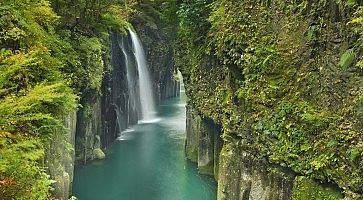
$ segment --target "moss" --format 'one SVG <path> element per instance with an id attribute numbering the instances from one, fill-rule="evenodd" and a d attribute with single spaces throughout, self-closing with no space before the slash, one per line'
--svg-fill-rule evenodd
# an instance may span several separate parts
<path id="1" fill-rule="evenodd" d="M 212 162 L 214 161 L 210 162 L 207 164 L 203 166 L 198 166 L 199 172 L 199 173 L 207 175 L 209 175 L 213 176 L 214 174 L 214 162 Z"/>
<path id="2" fill-rule="evenodd" d="M 359 113 L 360 103 L 356 101 L 362 82 L 361 73 L 356 71 L 353 67 L 359 52 L 353 44 L 353 31 L 346 24 L 353 11 L 338 3 L 334 5 L 322 0 L 312 2 L 304 1 L 300 4 L 278 0 L 273 3 L 267 0 L 267 5 L 250 0 L 239 2 L 227 0 L 213 2 L 208 19 L 211 25 L 208 31 L 206 42 L 208 48 L 204 49 L 189 42 L 199 38 L 189 38 L 193 29 L 185 24 L 182 28 L 176 49 L 176 63 L 184 77 L 188 99 L 188 104 L 202 115 L 210 118 L 223 125 L 224 139 L 232 141 L 236 144 L 241 144 L 243 148 L 259 157 L 266 157 L 269 162 L 288 167 L 296 172 L 316 179 L 333 181 L 346 190 L 361 193 L 363 186 L 360 168 L 362 149 L 355 146 L 362 141 L 362 125 Z M 357 52 L 349 51 L 344 55 L 348 47 Z M 186 9 L 181 12 L 191 12 Z M 353 173 L 344 173 L 349 170 Z"/>
<path id="3" fill-rule="evenodd" d="M 313 200 L 339 200 L 343 199 L 343 197 L 340 192 L 329 187 L 325 187 L 305 177 L 301 176 L 297 177 L 296 178 L 294 184 L 293 190 L 292 197 L 293 200 L 308 200 L 306 199 Z"/>
<path id="4" fill-rule="evenodd" d="M 99 159 L 100 160 L 105 159 L 105 157 L 106 157 L 104 152 L 99 148 L 97 148 L 93 150 L 93 155 L 95 159 Z"/>
<path id="5" fill-rule="evenodd" d="M 197 162 L 198 156 L 198 152 L 196 148 L 186 148 L 185 150 L 186 156 L 187 158 L 194 162 Z"/>
<path id="6" fill-rule="evenodd" d="M 231 146 L 229 143 L 225 143 L 222 148 L 221 153 L 220 151 L 219 168 L 219 173 L 221 173 L 221 175 L 218 175 L 218 183 L 217 194 L 217 198 L 218 200 L 223 199 L 225 199 L 225 189 L 224 189 L 226 185 L 224 175 L 225 177 L 225 173 L 224 173 L 226 165 L 226 160 L 231 159 L 228 152 L 230 151 Z"/>

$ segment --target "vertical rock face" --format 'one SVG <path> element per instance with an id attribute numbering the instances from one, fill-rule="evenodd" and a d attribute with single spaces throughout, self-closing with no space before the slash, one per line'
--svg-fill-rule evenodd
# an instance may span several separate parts
<path id="1" fill-rule="evenodd" d="M 258 159 L 244 151 L 241 147 L 235 146 L 230 143 L 224 146 L 221 155 L 220 169 L 218 193 L 218 199 L 233 200 L 247 200 L 282 199 L 286 200 L 291 199 L 292 189 L 294 178 L 294 174 L 285 170 L 280 167 L 270 165 L 265 161 Z"/>
<path id="2" fill-rule="evenodd" d="M 53 186 L 54 187 L 53 196 L 61 200 L 67 200 L 71 192 L 71 188 L 73 180 L 73 174 L 75 155 L 74 149 L 70 147 L 74 147 L 75 143 L 76 124 L 77 120 L 76 111 L 69 113 L 68 117 L 64 119 L 64 123 L 66 134 L 55 134 L 56 137 L 52 140 L 47 149 L 45 160 L 45 165 L 47 166 L 48 172 L 52 179 L 56 181 Z"/>
<path id="3" fill-rule="evenodd" d="M 110 36 L 109 45 L 110 48 L 109 55 L 103 55 L 104 71 L 105 72 L 101 87 L 101 94 L 86 94 L 81 100 L 81 107 L 77 114 L 76 154 L 76 160 L 85 164 L 90 160 L 92 160 L 98 155 L 94 155 L 95 152 L 99 152 L 100 148 L 106 149 L 117 137 L 120 133 L 120 131 L 126 129 L 128 125 L 137 123 L 137 111 L 134 110 L 129 113 L 129 95 L 128 91 L 125 57 L 122 51 L 121 43 L 124 37 L 117 33 L 112 32 Z"/>
<path id="4" fill-rule="evenodd" d="M 266 159 L 258 157 L 250 153 L 248 149 L 239 141 L 238 134 L 233 138 L 223 141 L 221 137 L 222 132 L 221 127 L 212 120 L 202 116 L 194 109 L 189 105 L 187 108 L 187 119 L 185 152 L 187 157 L 198 164 L 199 173 L 213 175 L 218 182 L 218 200 L 282 200 L 297 199 L 301 200 L 306 199 L 342 199 L 341 191 L 334 185 L 328 184 L 321 184 L 310 179 L 296 174 L 288 168 L 283 167 L 269 163 Z"/>
<path id="5" fill-rule="evenodd" d="M 218 182 L 218 199 L 342 199 L 342 194 L 353 199 L 362 199 L 363 192 L 361 159 L 358 155 L 362 154 L 356 144 L 361 143 L 362 127 L 361 118 L 362 70 L 355 66 L 362 51 L 355 46 L 359 43 L 350 22 L 356 10 L 361 3 L 353 4 L 340 1 L 265 1 L 260 3 L 250 0 L 241 2 L 233 1 L 218 2 L 214 0 L 212 11 L 204 18 L 210 22 L 206 36 L 202 40 L 203 45 L 212 46 L 212 50 L 205 53 L 194 50 L 196 38 L 186 38 L 176 55 L 180 55 L 178 62 L 184 77 L 189 100 L 188 107 L 186 154 L 199 164 L 209 158 L 208 138 L 205 132 L 204 118 L 210 118 L 217 124 L 223 124 L 223 149 L 220 155 Z M 287 168 L 294 170 L 297 174 L 290 173 Z M 318 180 L 311 180 L 307 177 L 312 177 Z M 352 156 L 352 149 L 357 153 Z M 338 185 L 340 189 L 335 188 L 334 184 Z M 238 29 L 240 24 L 245 25 Z"/>
<path id="6" fill-rule="evenodd" d="M 137 123 L 139 118 L 140 101 L 137 97 L 139 92 L 138 89 L 138 77 L 131 39 L 129 34 L 121 35 L 123 34 L 111 31 L 109 41 L 109 48 L 94 56 L 98 58 L 102 58 L 103 69 L 103 77 L 101 88 L 87 90 L 82 92 L 80 103 L 81 105 L 78 111 L 70 114 L 65 121 L 65 126 L 67 129 L 66 140 L 62 137 L 54 138 L 47 148 L 45 163 L 51 176 L 56 182 L 54 185 L 54 196 L 60 199 L 67 199 L 71 193 L 71 188 L 73 180 L 73 171 L 75 162 L 84 164 L 94 159 L 101 159 L 105 156 L 103 152 L 120 134 L 126 128 Z M 155 91 L 157 103 L 165 99 L 179 95 L 180 84 L 173 78 L 172 48 L 166 38 L 158 27 L 150 27 L 148 22 L 145 22 L 142 18 L 135 20 L 135 27 L 143 40 L 143 44 L 148 58 L 148 65 L 152 74 L 153 90 Z"/>
<path id="7" fill-rule="evenodd" d="M 195 162 L 197 162 L 198 158 L 199 138 L 199 133 L 201 129 L 201 118 L 191 107 L 187 106 L 186 115 L 186 134 L 185 149 L 186 157 Z"/>
<path id="8" fill-rule="evenodd" d="M 101 119 L 101 101 L 100 97 L 96 97 L 95 103 L 83 101 L 82 105 L 83 107 L 78 111 L 77 116 L 77 122 L 76 145 L 76 160 L 81 161 L 85 164 L 88 160 L 92 160 L 94 158 L 93 151 L 95 148 L 96 138 L 102 136 L 102 127 L 103 125 Z"/>
<path id="9" fill-rule="evenodd" d="M 153 81 L 154 94 L 156 95 L 155 100 L 157 100 L 157 104 L 163 100 L 169 98 L 174 97 L 179 95 L 180 84 L 173 76 L 175 70 L 173 66 L 173 53 L 172 48 L 165 34 L 161 30 L 158 26 L 158 22 L 146 21 L 141 18 L 134 18 L 133 24 L 143 44 L 147 59 L 150 70 L 150 74 Z"/>
<path id="10" fill-rule="evenodd" d="M 186 139 L 185 148 L 186 156 L 193 161 L 197 162 L 200 173 L 212 175 L 217 179 L 218 175 L 219 161 L 219 156 L 222 146 L 223 142 L 221 137 L 221 126 L 216 124 L 210 119 L 201 117 L 195 110 L 188 106 L 187 108 Z"/>
<path id="11" fill-rule="evenodd" d="M 76 160 L 84 163 L 95 158 L 94 152 L 98 152 L 98 146 L 105 149 L 116 139 L 120 132 L 128 127 L 137 123 L 140 111 L 140 99 L 138 99 L 138 76 L 131 38 L 129 34 L 122 35 L 113 31 L 110 35 L 110 50 L 109 55 L 103 55 L 104 73 L 101 89 L 101 94 L 85 94 L 81 101 L 82 106 L 77 115 L 76 154 Z M 146 53 L 148 65 L 152 76 L 153 89 L 156 96 L 157 103 L 164 99 L 177 96 L 179 95 L 180 84 L 173 77 L 172 49 L 167 40 L 158 27 L 151 28 L 148 23 L 140 19 L 136 19 L 134 25 L 142 41 Z"/>
<path id="12" fill-rule="evenodd" d="M 86 92 L 81 100 L 81 107 L 77 113 L 77 123 L 75 145 L 75 149 L 76 161 L 85 164 L 89 161 L 105 157 L 102 150 L 106 149 L 126 128 L 137 123 L 139 118 L 140 108 L 140 103 L 138 87 L 138 74 L 131 39 L 129 34 L 122 35 L 116 32 L 111 32 L 109 40 L 109 51 L 103 52 L 102 58 L 104 67 L 104 75 L 101 87 L 101 92 Z M 152 26 L 143 19 L 137 18 L 133 23 L 137 33 L 141 39 L 144 47 L 150 72 L 151 72 L 154 94 L 158 104 L 162 100 L 179 95 L 180 83 L 174 79 L 173 74 L 172 49 L 160 28 Z M 70 187 L 58 185 L 57 188 L 64 193 L 63 197 L 68 196 L 69 192 L 65 189 Z M 69 173 L 67 177 L 71 180 L 74 175 Z M 71 181 L 60 181 L 59 184 L 67 182 L 69 185 Z"/>
<path id="13" fill-rule="evenodd" d="M 116 135 L 120 134 L 120 131 L 126 129 L 130 125 L 136 124 L 138 119 L 138 108 L 141 106 L 137 105 L 131 104 L 131 91 L 127 91 L 129 82 L 135 84 L 134 85 L 135 91 L 132 91 L 134 93 L 138 93 L 137 88 L 137 75 L 135 71 L 131 72 L 130 81 L 128 81 L 128 69 L 136 69 L 135 61 L 132 50 L 132 45 L 129 36 L 122 36 L 117 33 L 111 33 L 111 56 L 112 66 L 111 85 L 110 90 L 111 100 L 110 104 L 109 111 L 114 113 L 115 118 L 107 120 L 107 122 L 116 124 Z M 128 68 L 128 62 L 132 66 Z M 139 101 L 138 99 L 135 101 Z M 126 54 L 125 56 L 124 51 Z"/>
<path id="14" fill-rule="evenodd" d="M 221 126 L 217 125 L 210 119 L 206 118 L 202 118 L 201 129 L 199 137 L 198 156 L 198 167 L 201 172 L 207 174 L 214 175 L 216 178 L 218 174 L 218 168 L 219 156 L 221 143 Z"/>

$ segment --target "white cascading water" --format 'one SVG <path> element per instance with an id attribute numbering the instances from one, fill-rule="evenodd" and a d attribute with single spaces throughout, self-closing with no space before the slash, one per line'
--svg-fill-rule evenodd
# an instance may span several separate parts
<path id="1" fill-rule="evenodd" d="M 149 72 L 146 60 L 144 51 L 141 43 L 140 40 L 135 32 L 129 28 L 129 30 L 131 37 L 134 49 L 134 53 L 136 60 L 139 76 L 139 89 L 141 105 L 141 122 L 151 122 L 156 120 L 156 115 L 154 101 L 152 86 L 149 74 Z"/>
<path id="2" fill-rule="evenodd" d="M 121 134 L 122 132 L 122 117 L 121 119 L 122 114 L 120 110 L 117 106 L 118 105 L 114 105 L 116 106 L 115 110 L 116 112 L 118 127 Z"/>
<path id="3" fill-rule="evenodd" d="M 121 49 L 124 55 L 125 60 L 125 64 L 127 73 L 126 72 L 127 76 L 128 87 L 129 97 L 128 105 L 129 113 L 130 111 L 132 106 L 129 104 L 133 104 L 135 100 L 133 85 L 132 78 L 130 74 L 130 67 L 129 56 L 126 51 L 124 45 L 123 40 L 120 45 L 120 41 L 117 42 L 119 42 L 119 46 Z M 128 116 L 127 123 L 129 126 L 130 122 L 129 115 Z"/>

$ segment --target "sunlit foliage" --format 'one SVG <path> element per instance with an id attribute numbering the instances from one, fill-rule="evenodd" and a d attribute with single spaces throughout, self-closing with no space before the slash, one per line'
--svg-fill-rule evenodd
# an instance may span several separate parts
<path id="1" fill-rule="evenodd" d="M 111 30 L 123 32 L 128 25 L 127 20 L 129 13 L 133 12 L 134 1 L 129 1 L 126 9 L 124 1 L 110 0 L 106 1 L 66 0 L 5 0 L 0 2 L 0 143 L 0 199 L 15 199 L 38 200 L 48 198 L 52 182 L 49 176 L 45 174 L 44 162 L 45 146 L 55 137 L 60 138 L 68 132 L 63 126 L 63 118 L 77 108 L 78 102 L 84 92 L 91 91 L 97 95 L 100 91 L 104 67 L 105 50 L 108 46 L 108 35 Z"/>
<path id="2" fill-rule="evenodd" d="M 176 63 L 183 73 L 186 84 L 186 89 L 190 99 L 188 103 L 202 115 L 212 118 L 223 126 L 225 141 L 235 143 L 259 157 L 267 158 L 271 162 L 290 168 L 297 172 L 313 178 L 336 183 L 354 198 L 360 197 L 350 192 L 362 193 L 363 188 L 362 169 L 363 162 L 362 135 L 362 102 L 361 93 L 363 85 L 360 68 L 362 36 L 362 19 L 361 1 L 257 1 L 248 0 L 242 1 L 223 0 L 210 2 L 194 0 L 183 2 L 178 13 L 180 20 L 179 38 L 176 43 Z"/>

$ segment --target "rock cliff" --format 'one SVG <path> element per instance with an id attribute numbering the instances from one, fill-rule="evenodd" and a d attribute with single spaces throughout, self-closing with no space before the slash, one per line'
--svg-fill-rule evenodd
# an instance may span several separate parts
<path id="1" fill-rule="evenodd" d="M 197 162 L 201 173 L 214 174 L 218 183 L 218 199 L 351 199 L 361 199 L 363 194 L 362 181 L 362 151 L 358 150 L 362 140 L 362 70 L 356 64 L 361 53 L 358 37 L 350 25 L 358 4 L 333 1 L 265 1 L 261 2 L 249 1 L 240 2 L 226 0 L 222 1 L 194 1 L 182 4 L 180 14 L 182 27 L 176 45 L 176 63 L 183 73 L 188 102 L 186 154 L 191 159 Z M 224 141 L 220 142 L 214 138 L 215 134 Z"/>

